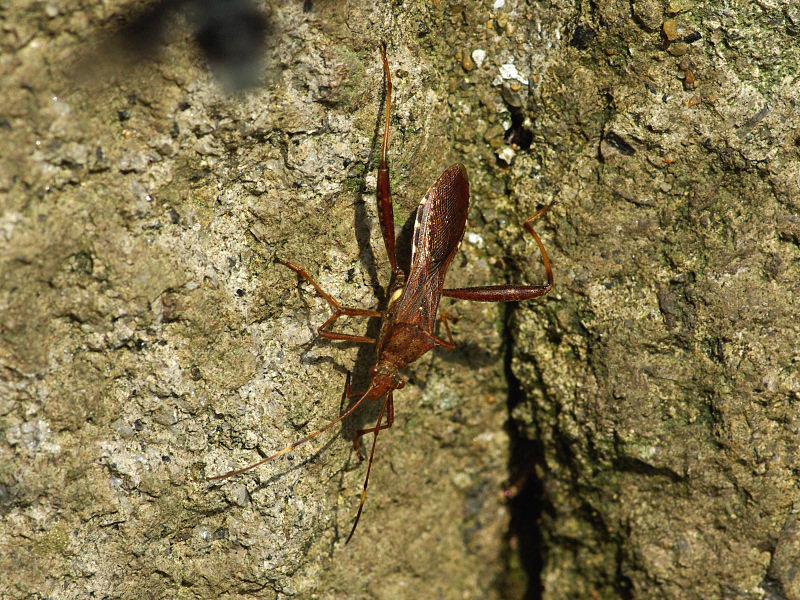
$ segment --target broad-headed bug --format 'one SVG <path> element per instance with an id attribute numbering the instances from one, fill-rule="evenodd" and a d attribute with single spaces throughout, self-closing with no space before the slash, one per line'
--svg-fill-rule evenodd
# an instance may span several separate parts
<path id="1" fill-rule="evenodd" d="M 437 337 L 434 332 L 440 296 L 479 301 L 518 301 L 544 296 L 553 287 L 553 276 L 546 250 L 531 224 L 553 205 L 547 205 L 525 221 L 523 226 L 533 237 L 541 252 L 547 279 L 545 285 L 500 285 L 453 289 L 444 289 L 445 275 L 464 233 L 469 201 L 469 186 L 464 165 L 456 164 L 444 171 L 422 199 L 417 210 L 413 234 L 410 268 L 408 274 L 398 267 L 395 255 L 395 233 L 387 158 L 392 86 L 385 45 L 381 45 L 386 87 L 386 112 L 381 154 L 377 179 L 377 200 L 379 220 L 392 273 L 387 295 L 388 301 L 384 310 L 372 310 L 344 307 L 318 285 L 304 269 L 288 261 L 275 259 L 311 284 L 333 309 L 333 314 L 318 330 L 319 336 L 328 339 L 373 344 L 377 346 L 377 361 L 371 371 L 372 378 L 368 389 L 341 415 L 320 429 L 274 454 L 249 466 L 209 479 L 216 480 L 238 475 L 283 455 L 317 436 L 353 413 L 365 399 L 384 400 L 374 427 L 357 431 L 354 446 L 360 457 L 359 440 L 362 435 L 372 433 L 373 439 L 359 507 L 347 542 L 352 538 L 364 505 L 378 432 L 391 427 L 394 419 L 393 392 L 406 384 L 399 371 L 435 347 L 455 348 L 445 314 L 440 316 L 447 335 L 447 340 Z M 378 339 L 330 331 L 331 327 L 340 316 L 380 317 L 382 322 Z M 344 396 L 351 398 L 349 373 L 345 383 Z"/>

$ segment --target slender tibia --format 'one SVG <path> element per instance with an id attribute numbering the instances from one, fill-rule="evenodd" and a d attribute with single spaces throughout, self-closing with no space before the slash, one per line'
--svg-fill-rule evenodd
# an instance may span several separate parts
<path id="1" fill-rule="evenodd" d="M 386 53 L 386 45 L 382 42 L 381 49 L 386 88 L 385 119 L 380 161 L 377 174 L 377 206 L 380 226 L 388 257 L 393 273 L 397 273 L 397 265 L 395 251 L 395 237 L 393 211 L 389 178 L 388 157 L 389 126 L 390 122 L 392 86 L 391 76 Z"/>
<path id="2" fill-rule="evenodd" d="M 274 259 L 279 263 L 293 270 L 301 277 L 310 283 L 321 297 L 325 299 L 333 309 L 334 313 L 323 325 L 318 328 L 318 334 L 322 337 L 328 339 L 349 341 L 363 343 L 375 343 L 375 339 L 364 336 L 360 336 L 335 332 L 328 330 L 340 316 L 353 316 L 382 317 L 383 313 L 373 310 L 343 307 L 334 297 L 324 291 L 304 269 L 288 261 L 280 259 Z"/>
<path id="3" fill-rule="evenodd" d="M 452 317 L 452 315 L 446 312 L 439 313 L 439 318 L 442 322 L 445 328 L 448 340 L 447 340 L 434 336 L 434 341 L 441 347 L 448 350 L 452 350 L 455 349 L 456 345 L 453 340 L 449 325 L 449 321 Z"/>
<path id="4" fill-rule="evenodd" d="M 538 211 L 523 223 L 524 228 L 532 235 L 540 250 L 546 273 L 547 281 L 546 285 L 505 285 L 483 286 L 466 288 L 446 289 L 442 291 L 442 295 L 455 298 L 479 301 L 502 301 L 507 302 L 525 300 L 542 296 L 548 293 L 553 287 L 553 274 L 549 258 L 542 242 L 531 224 L 554 206 L 554 202 Z"/>

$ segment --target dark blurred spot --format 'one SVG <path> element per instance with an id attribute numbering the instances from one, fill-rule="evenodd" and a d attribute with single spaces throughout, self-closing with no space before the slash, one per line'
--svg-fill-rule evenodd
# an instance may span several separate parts
<path id="1" fill-rule="evenodd" d="M 590 27 L 586 25 L 579 24 L 576 27 L 571 40 L 570 45 L 579 50 L 584 50 L 588 48 L 596 37 L 597 35 L 595 31 Z"/>
<path id="2" fill-rule="evenodd" d="M 264 14 L 249 0 L 163 0 L 132 12 L 122 18 L 124 24 L 111 36 L 111 55 L 115 46 L 119 56 L 113 58 L 126 62 L 148 57 L 155 57 L 166 43 L 166 32 L 169 24 L 176 22 L 175 16 L 180 13 L 185 15 L 192 29 L 194 38 L 215 74 L 228 89 L 241 89 L 255 85 L 261 73 L 266 42 L 270 34 L 270 26 Z"/>
<path id="3" fill-rule="evenodd" d="M 694 31 L 686 35 L 683 39 L 683 41 L 690 44 L 701 39 L 702 35 L 698 32 Z"/>
<path id="4" fill-rule="evenodd" d="M 610 131 L 605 134 L 605 139 L 607 143 L 626 156 L 630 156 L 634 155 L 636 151 L 635 148 L 620 136 L 612 131 Z"/>

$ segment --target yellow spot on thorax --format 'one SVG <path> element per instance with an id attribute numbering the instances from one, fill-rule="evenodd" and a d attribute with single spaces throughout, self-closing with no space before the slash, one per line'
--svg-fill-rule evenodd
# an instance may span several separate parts
<path id="1" fill-rule="evenodd" d="M 401 287 L 394 291 L 390 298 L 388 302 L 387 308 L 389 308 L 401 297 L 404 288 Z"/>

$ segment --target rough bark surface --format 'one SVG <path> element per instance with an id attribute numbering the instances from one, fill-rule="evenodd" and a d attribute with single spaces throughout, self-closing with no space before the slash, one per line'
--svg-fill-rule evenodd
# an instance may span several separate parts
<path id="1" fill-rule="evenodd" d="M 271 27 L 263 84 L 246 93 L 226 94 L 208 70 L 179 19 L 159 58 L 94 66 L 102 34 L 130 12 L 125 2 L 16 2 L 0 6 L 0 574 L 2 598 L 783 598 L 800 600 L 798 299 L 800 272 L 799 2 L 545 2 L 351 1 L 277 2 L 263 6 Z M 447 283 L 452 286 L 543 280 L 540 260 L 519 224 L 538 207 L 556 199 L 558 204 L 538 226 L 554 264 L 558 287 L 547 299 L 511 306 L 443 301 L 442 308 L 455 315 L 456 352 L 431 352 L 407 370 L 409 384 L 396 395 L 396 425 L 380 435 L 366 508 L 353 542 L 344 546 L 366 471 L 351 450 L 353 432 L 373 422 L 377 406 L 280 460 L 236 478 L 211 484 L 205 478 L 250 463 L 325 424 L 340 411 L 345 372 L 355 370 L 354 389 L 365 387 L 373 349 L 319 341 L 314 334 L 330 307 L 273 258 L 299 263 L 345 305 L 369 308 L 380 302 L 388 271 L 374 205 L 375 163 L 383 95 L 378 41 L 387 41 L 395 85 L 390 154 L 397 223 L 404 223 L 439 173 L 456 160 L 467 165 L 473 194 L 467 233 Z M 376 329 L 353 319 L 344 331 Z"/>

